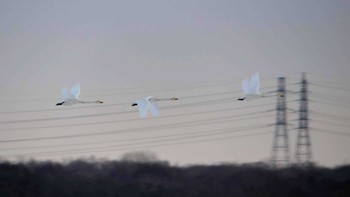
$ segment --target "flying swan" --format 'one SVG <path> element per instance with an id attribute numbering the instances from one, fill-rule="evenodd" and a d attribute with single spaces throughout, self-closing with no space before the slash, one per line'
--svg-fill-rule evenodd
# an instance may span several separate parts
<path id="1" fill-rule="evenodd" d="M 147 116 L 148 112 L 149 110 L 154 117 L 160 116 L 159 115 L 159 110 L 157 106 L 157 101 L 163 101 L 170 100 L 174 101 L 179 99 L 174 97 L 172 98 L 154 98 L 151 96 L 148 97 L 140 99 L 137 100 L 136 103 L 133 103 L 132 106 L 138 106 L 139 114 L 140 118 L 144 118 Z"/>
<path id="2" fill-rule="evenodd" d="M 103 103 L 103 102 L 98 100 L 96 101 L 84 101 L 79 99 L 80 91 L 80 85 L 81 84 L 77 83 L 69 91 L 67 87 L 63 88 L 61 92 L 61 95 L 63 99 L 63 102 L 57 103 L 56 106 L 62 105 L 67 106 L 73 105 L 79 103 L 83 104 L 94 103 Z"/>
<path id="3" fill-rule="evenodd" d="M 255 73 L 250 79 L 250 80 L 247 78 L 243 80 L 242 81 L 242 88 L 244 95 L 245 96 L 237 99 L 240 101 L 242 101 L 246 99 L 247 98 L 253 98 L 261 96 L 261 94 L 259 90 L 260 88 L 259 73 Z"/>

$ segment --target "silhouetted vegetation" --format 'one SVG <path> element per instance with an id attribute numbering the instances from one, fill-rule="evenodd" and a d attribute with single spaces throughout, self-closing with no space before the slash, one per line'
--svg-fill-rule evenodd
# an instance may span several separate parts
<path id="1" fill-rule="evenodd" d="M 60 196 L 82 196 L 86 197 L 93 196 L 116 196 L 120 197 L 147 196 L 153 197 L 162 196 L 170 197 L 175 196 L 187 197 L 198 196 L 203 197 L 216 196 L 220 197 L 233 196 L 307 196 L 350 196 L 350 165 L 338 167 L 332 169 L 313 166 L 302 168 L 294 166 L 281 169 L 275 169 L 263 164 L 249 164 L 243 165 L 227 164 L 206 166 L 200 165 L 181 167 L 171 166 L 166 162 L 152 162 L 108 161 L 75 160 L 67 163 L 41 162 L 31 161 L 23 163 L 10 163 L 3 160 L 0 164 L 0 196 Z"/>

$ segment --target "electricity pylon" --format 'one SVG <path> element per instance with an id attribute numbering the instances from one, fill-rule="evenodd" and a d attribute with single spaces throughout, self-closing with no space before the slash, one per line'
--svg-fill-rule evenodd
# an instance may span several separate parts
<path id="1" fill-rule="evenodd" d="M 286 110 L 287 112 L 286 99 L 285 79 L 284 77 L 280 77 L 279 79 L 278 77 L 277 99 L 276 114 L 275 133 L 273 141 L 272 154 L 271 162 L 274 167 L 281 167 L 286 166 L 288 165 L 290 160 L 288 140 L 287 121 L 287 115 Z"/>
<path id="2" fill-rule="evenodd" d="M 308 81 L 307 83 L 305 72 L 304 74 L 303 72 L 302 77 L 300 96 L 300 100 L 299 119 L 299 123 L 297 139 L 296 150 L 295 156 L 297 164 L 302 165 L 306 164 L 310 164 L 312 159 L 311 144 L 309 132 L 308 120 L 308 102 L 307 89 Z"/>

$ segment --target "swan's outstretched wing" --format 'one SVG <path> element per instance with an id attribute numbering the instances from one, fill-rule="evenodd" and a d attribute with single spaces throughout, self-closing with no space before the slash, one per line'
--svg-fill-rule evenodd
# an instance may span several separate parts
<path id="1" fill-rule="evenodd" d="M 78 99 L 80 94 L 80 84 L 78 83 L 76 84 L 71 88 L 70 92 L 75 99 Z"/>
<path id="2" fill-rule="evenodd" d="M 249 79 L 245 79 L 243 80 L 242 81 L 242 88 L 244 95 L 252 94 L 251 93 L 252 91 L 250 86 Z"/>
<path id="3" fill-rule="evenodd" d="M 139 113 L 140 118 L 145 118 L 147 115 L 149 107 L 149 101 L 146 99 L 139 99 L 138 101 L 137 99 L 137 103 L 136 101 L 138 107 Z"/>
<path id="4" fill-rule="evenodd" d="M 259 77 L 259 73 L 256 73 L 251 77 L 250 82 L 251 90 L 253 94 L 258 94 L 259 92 L 260 84 Z"/>
<path id="5" fill-rule="evenodd" d="M 65 88 L 62 88 L 61 92 L 61 96 L 63 100 L 71 99 L 72 97 L 72 96 L 67 87 L 63 87 Z"/>
<path id="6" fill-rule="evenodd" d="M 160 116 L 159 115 L 159 110 L 156 102 L 151 102 L 150 105 L 150 111 L 154 117 Z"/>

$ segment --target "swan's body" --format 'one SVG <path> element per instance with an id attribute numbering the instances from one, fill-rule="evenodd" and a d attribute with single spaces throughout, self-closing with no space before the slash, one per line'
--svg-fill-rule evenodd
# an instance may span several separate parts
<path id="1" fill-rule="evenodd" d="M 61 93 L 62 99 L 63 97 L 63 102 L 59 103 L 56 104 L 56 106 L 60 105 L 69 106 L 79 103 L 85 104 L 88 103 L 103 103 L 103 102 L 98 100 L 96 101 L 84 101 L 79 99 L 80 91 L 80 84 L 75 84 L 69 91 L 67 87 L 66 87 L 62 89 Z"/>
<path id="2" fill-rule="evenodd" d="M 137 100 L 136 103 L 133 103 L 132 106 L 138 106 L 140 119 L 141 118 L 145 118 L 147 116 L 148 112 L 149 110 L 154 117 L 160 116 L 159 115 L 159 110 L 156 102 L 158 101 L 173 100 L 177 100 L 179 99 L 174 97 L 172 98 L 154 98 L 151 96 L 148 97 L 140 99 Z"/>
<path id="3" fill-rule="evenodd" d="M 259 97 L 261 96 L 260 89 L 259 73 L 255 73 L 249 80 L 248 78 L 243 80 L 242 81 L 242 88 L 244 95 L 244 97 L 237 99 L 240 101 L 242 101 L 248 98 L 254 98 Z"/>

